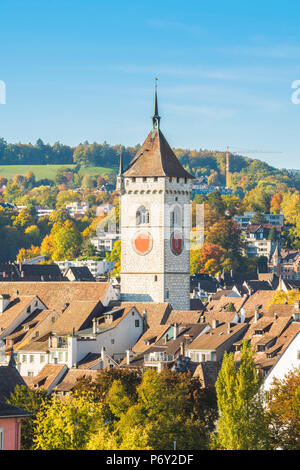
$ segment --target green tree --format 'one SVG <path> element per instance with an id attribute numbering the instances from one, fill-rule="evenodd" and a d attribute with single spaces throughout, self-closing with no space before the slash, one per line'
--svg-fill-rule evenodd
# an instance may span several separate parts
<path id="1" fill-rule="evenodd" d="M 36 416 L 35 425 L 34 449 L 39 450 L 80 450 L 84 449 L 91 435 L 102 422 L 102 408 L 101 404 L 93 402 L 88 395 L 75 396 L 69 395 L 63 400 L 54 396 L 50 403 L 44 404 Z"/>
<path id="2" fill-rule="evenodd" d="M 17 385 L 7 401 L 11 405 L 21 408 L 32 413 L 32 416 L 27 418 L 22 421 L 21 446 L 22 450 L 33 450 L 33 440 L 35 433 L 36 421 L 36 415 L 38 415 L 41 410 L 43 406 L 50 403 L 50 399 L 47 395 L 45 390 L 34 390 L 24 385 Z"/>
<path id="3" fill-rule="evenodd" d="M 216 383 L 216 388 L 218 404 L 220 415 L 217 425 L 217 434 L 212 437 L 212 448 L 224 450 L 259 450 L 268 449 L 270 440 L 267 421 L 263 404 L 263 398 L 260 392 L 261 380 L 257 373 L 253 359 L 253 354 L 250 346 L 244 340 L 242 348 L 239 368 L 237 369 L 234 362 L 233 353 L 229 354 L 225 353 L 220 371 Z"/>

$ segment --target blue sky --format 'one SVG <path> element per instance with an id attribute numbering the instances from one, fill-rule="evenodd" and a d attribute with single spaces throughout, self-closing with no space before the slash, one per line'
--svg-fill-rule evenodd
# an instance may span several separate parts
<path id="1" fill-rule="evenodd" d="M 172 147 L 203 148 L 225 150 L 228 145 L 232 151 L 263 160 L 279 168 L 299 168 L 300 142 L 300 104 L 292 104 L 292 82 L 300 79 L 300 4 L 295 0 L 288 2 L 279 0 L 241 1 L 164 0 L 153 2 L 142 0 L 25 0 L 0 0 L 0 80 L 5 81 L 7 94 L 5 105 L 0 104 L 0 135 L 10 142 L 35 142 L 38 137 L 51 144 L 58 140 L 71 146 L 83 141 L 131 145 L 143 142 L 151 125 L 155 77 L 159 76 L 159 106 L 162 130 Z"/>

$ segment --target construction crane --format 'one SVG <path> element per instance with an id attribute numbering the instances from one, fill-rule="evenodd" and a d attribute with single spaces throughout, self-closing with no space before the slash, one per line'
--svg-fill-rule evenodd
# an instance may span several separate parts
<path id="1" fill-rule="evenodd" d="M 231 151 L 230 153 L 229 149 L 235 149 L 239 154 L 241 153 L 254 154 L 280 154 L 283 152 L 273 151 L 264 151 L 248 149 L 244 149 L 240 147 L 232 146 L 227 146 L 226 149 L 226 187 L 230 188 L 231 184 L 231 180 L 230 161 L 230 157 Z"/>

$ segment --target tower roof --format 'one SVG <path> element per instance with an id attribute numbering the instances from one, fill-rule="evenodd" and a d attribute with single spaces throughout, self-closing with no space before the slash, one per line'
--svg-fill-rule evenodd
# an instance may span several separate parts
<path id="1" fill-rule="evenodd" d="M 133 159 L 124 173 L 124 177 L 145 177 L 149 176 L 156 177 L 180 177 L 193 179 L 194 177 L 184 169 L 160 130 L 158 126 L 151 130 L 141 148 Z"/>
<path id="2" fill-rule="evenodd" d="M 142 146 L 130 163 L 123 175 L 126 177 L 179 177 L 194 179 L 195 178 L 184 169 L 160 130 L 160 118 L 158 110 L 157 87 L 157 77 L 156 79 L 155 89 L 154 112 L 152 119 L 153 127 Z"/>

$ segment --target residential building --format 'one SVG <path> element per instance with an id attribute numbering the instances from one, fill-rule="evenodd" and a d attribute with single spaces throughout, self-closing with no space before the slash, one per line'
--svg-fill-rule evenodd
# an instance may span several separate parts
<path id="1" fill-rule="evenodd" d="M 296 334 L 289 337 L 286 342 L 286 347 L 279 357 L 277 361 L 266 376 L 263 385 L 263 390 L 268 391 L 272 386 L 274 379 L 283 380 L 289 372 L 295 371 L 299 370 L 300 366 L 300 327 Z"/>
<path id="2" fill-rule="evenodd" d="M 84 217 L 89 209 L 89 204 L 85 202 L 76 202 L 78 201 L 67 204 L 66 203 L 66 208 L 69 213 L 71 217 L 76 218 Z"/>
<path id="3" fill-rule="evenodd" d="M 247 329 L 247 324 L 233 324 L 229 322 L 228 323 L 214 324 L 215 327 L 208 330 L 199 336 L 186 347 L 186 354 L 193 361 L 198 363 L 201 362 L 211 361 L 222 362 L 225 351 L 229 353 L 232 349 L 234 342 L 241 338 Z"/>
<path id="4" fill-rule="evenodd" d="M 280 246 L 278 245 L 275 250 L 270 260 L 269 264 L 269 268 L 271 272 L 275 274 L 283 280 L 296 281 L 300 281 L 300 250 L 286 250 L 280 249 Z"/>
<path id="5" fill-rule="evenodd" d="M 25 410 L 7 403 L 7 400 L 14 391 L 16 386 L 26 386 L 26 384 L 16 369 L 17 368 L 10 366 L 0 366 L 0 450 L 20 450 L 22 420 L 31 416 L 31 413 Z"/>
<path id="6" fill-rule="evenodd" d="M 281 225 L 262 224 L 258 225 L 249 224 L 245 230 L 246 235 L 245 239 L 247 246 L 245 250 L 246 254 L 250 257 L 254 257 L 265 256 L 269 260 L 280 240 L 281 236 Z M 269 239 L 270 229 L 276 229 L 276 239 L 274 240 Z"/>
<path id="7" fill-rule="evenodd" d="M 115 242 L 121 239 L 121 234 L 116 232 L 99 232 L 96 237 L 92 237 L 90 240 L 91 244 L 95 246 L 96 250 L 99 252 L 111 252 L 113 248 Z"/>
<path id="8" fill-rule="evenodd" d="M 244 215 L 234 216 L 234 218 L 238 224 L 239 224 L 242 229 L 246 229 L 251 222 L 253 217 L 255 213 L 251 211 L 247 212 L 244 212 Z M 284 217 L 282 213 L 280 214 L 262 214 L 266 223 L 272 225 L 283 227 L 283 223 Z"/>
<path id="9" fill-rule="evenodd" d="M 80 260 L 77 259 L 73 260 L 56 261 L 56 262 L 62 274 L 65 274 L 68 268 L 76 268 L 87 267 L 90 272 L 94 278 L 96 278 L 101 275 L 105 274 L 109 272 L 113 269 L 115 263 L 110 261 L 104 260 L 91 259 L 85 260 Z"/>

